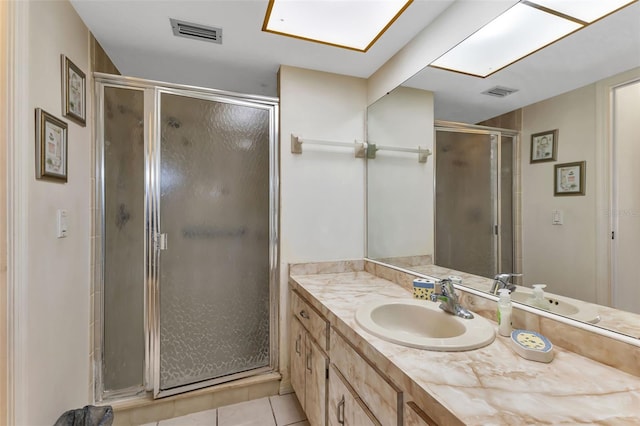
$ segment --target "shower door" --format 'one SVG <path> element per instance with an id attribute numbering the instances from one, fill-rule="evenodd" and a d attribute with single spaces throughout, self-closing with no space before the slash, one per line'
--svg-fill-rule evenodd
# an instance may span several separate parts
<path id="1" fill-rule="evenodd" d="M 142 395 L 152 391 L 155 398 L 167 396 L 277 369 L 277 220 L 278 214 L 277 99 L 151 82 L 133 78 L 96 74 L 97 121 L 96 188 L 95 306 L 96 360 L 96 400 Z"/>
<path id="2" fill-rule="evenodd" d="M 175 92 L 160 91 L 159 95 L 158 130 L 159 138 L 158 197 L 159 209 L 156 251 L 158 281 L 156 301 L 159 313 L 156 324 L 160 335 L 156 350 L 154 392 L 156 396 L 163 396 L 253 373 L 258 369 L 270 370 L 270 221 L 270 142 L 272 135 L 273 107 L 217 97 L 198 98 Z"/>
<path id="3" fill-rule="evenodd" d="M 435 257 L 434 261 L 437 265 L 486 277 L 493 277 L 497 272 L 513 272 L 512 191 L 513 137 L 503 137 L 497 132 L 437 128 L 435 142 Z"/>

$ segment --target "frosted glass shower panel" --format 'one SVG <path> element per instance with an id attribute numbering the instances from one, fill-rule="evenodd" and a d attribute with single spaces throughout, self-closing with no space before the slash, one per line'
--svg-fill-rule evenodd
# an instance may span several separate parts
<path id="1" fill-rule="evenodd" d="M 144 243 L 145 221 L 144 201 L 145 193 L 144 170 L 145 159 L 144 140 L 144 91 L 111 87 L 104 87 L 104 134 L 103 147 L 104 199 L 103 203 L 104 219 L 104 261 L 103 294 L 104 300 L 103 389 L 107 391 L 144 387 L 145 356 L 144 339 L 144 284 L 145 252 Z"/>
<path id="2" fill-rule="evenodd" d="M 437 130 L 436 134 L 435 155 L 436 194 L 435 199 L 435 257 L 434 261 L 437 265 L 486 277 L 492 277 L 497 267 L 497 240 L 495 226 L 497 222 L 497 175 L 496 171 L 497 159 L 497 141 L 492 141 L 492 135 Z"/>
<path id="3" fill-rule="evenodd" d="M 162 92 L 160 104 L 161 165 L 160 170 L 160 229 L 167 237 L 167 247 L 160 255 L 160 389 L 165 390 L 268 366 L 270 362 L 269 251 L 269 166 L 270 114 L 268 109 L 229 100 L 200 99 Z"/>

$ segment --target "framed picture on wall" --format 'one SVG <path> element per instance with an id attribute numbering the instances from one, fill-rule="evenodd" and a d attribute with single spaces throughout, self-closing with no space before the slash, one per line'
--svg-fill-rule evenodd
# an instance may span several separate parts
<path id="1" fill-rule="evenodd" d="M 65 55 L 61 55 L 62 69 L 62 82 L 63 116 L 67 117 L 82 126 L 86 126 L 86 78 L 84 73 L 70 60 Z"/>
<path id="2" fill-rule="evenodd" d="M 585 161 L 560 164 L 555 165 L 554 188 L 554 196 L 575 195 L 585 195 L 585 187 L 586 165 Z"/>
<path id="3" fill-rule="evenodd" d="M 40 108 L 35 109 L 36 133 L 36 179 L 47 179 L 67 182 L 67 124 L 63 121 L 53 116 Z"/>
<path id="4" fill-rule="evenodd" d="M 535 163 L 552 161 L 556 161 L 557 157 L 558 129 L 537 133 L 531 135 L 531 148 L 530 163 Z"/>

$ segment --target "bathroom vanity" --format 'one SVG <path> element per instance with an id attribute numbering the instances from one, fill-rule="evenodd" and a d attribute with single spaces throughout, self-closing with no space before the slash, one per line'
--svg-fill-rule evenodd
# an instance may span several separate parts
<path id="1" fill-rule="evenodd" d="M 355 261 L 291 265 L 289 279 L 291 306 L 290 358 L 292 385 L 312 425 L 481 425 L 562 424 L 637 424 L 640 420 L 640 377 L 564 349 L 560 343 L 569 338 L 546 334 L 554 345 L 555 359 L 548 364 L 524 360 L 511 349 L 509 338 L 497 335 L 493 342 L 481 348 L 468 351 L 450 352 L 417 349 L 392 343 L 368 333 L 356 323 L 355 314 L 359 307 L 378 300 L 413 300 L 408 285 L 412 277 L 402 277 L 398 271 L 391 272 L 369 262 Z M 627 362 L 637 364 L 640 348 L 629 345 Z M 468 306 L 476 314 L 487 315 L 477 306 Z M 471 300 L 463 295 L 463 304 Z"/>

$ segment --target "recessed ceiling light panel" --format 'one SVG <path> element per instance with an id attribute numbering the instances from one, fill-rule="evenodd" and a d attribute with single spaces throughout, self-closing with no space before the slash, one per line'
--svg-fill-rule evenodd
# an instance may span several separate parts
<path id="1" fill-rule="evenodd" d="M 430 64 L 432 66 L 481 77 L 485 77 L 583 27 L 580 24 L 523 4 L 518 3 L 486 25 Z"/>
<path id="2" fill-rule="evenodd" d="M 580 20 L 587 23 L 591 23 L 598 19 L 634 2 L 638 0 L 529 0 L 528 2 L 542 6 L 549 9 Z"/>
<path id="3" fill-rule="evenodd" d="M 340 0 L 270 0 L 263 27 L 264 31 L 361 51 L 367 51 L 384 32 L 414 0 Z"/>

